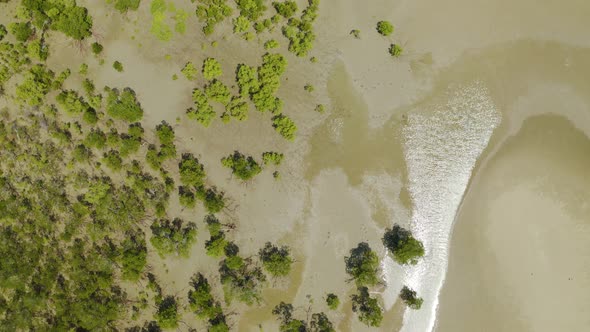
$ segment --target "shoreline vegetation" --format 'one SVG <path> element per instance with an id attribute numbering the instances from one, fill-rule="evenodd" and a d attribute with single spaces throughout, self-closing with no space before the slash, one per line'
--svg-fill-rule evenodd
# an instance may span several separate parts
<path id="1" fill-rule="evenodd" d="M 286 102 L 281 86 L 288 82 L 288 59 L 309 58 L 308 62 L 317 66 L 322 59 L 312 51 L 317 38 L 314 26 L 320 10 L 320 0 L 310 0 L 300 9 L 297 1 L 229 0 L 195 0 L 187 7 L 163 0 L 106 0 L 105 11 L 124 22 L 132 20 L 144 9 L 150 14 L 149 31 L 155 42 L 164 45 L 178 36 L 191 34 L 217 48 L 220 33 L 231 33 L 265 51 L 258 62 L 241 61 L 235 68 L 226 67 L 224 59 L 208 56 L 201 62 L 189 58 L 173 77 L 173 81 L 189 81 L 191 105 L 175 123 L 159 119 L 154 127 L 148 126 L 145 99 L 125 78 L 138 72 L 131 60 L 113 60 L 90 10 L 74 0 L 2 0 L 0 13 L 11 8 L 8 25 L 0 25 L 0 107 L 0 147 L 3 156 L 0 168 L 0 288 L 0 328 L 8 330 L 92 330 L 157 331 L 184 327 L 195 330 L 184 321 L 189 314 L 210 332 L 236 330 L 236 310 L 263 305 L 268 285 L 290 282 L 299 252 L 278 238 L 259 243 L 257 250 L 240 251 L 237 240 L 242 224 L 234 222 L 235 195 L 219 183 L 221 171 L 243 186 L 251 186 L 268 172 L 278 184 L 290 171 L 283 165 L 290 158 L 288 145 L 300 142 L 297 113 Z M 267 313 L 274 315 L 282 331 L 337 331 L 331 319 L 349 303 L 361 324 L 379 328 L 385 316 L 382 301 L 370 292 L 381 285 L 378 254 L 365 242 L 361 242 L 344 258 L 345 270 L 357 292 L 347 298 L 347 292 L 309 294 L 309 308 L 300 308 L 282 300 Z M 254 119 L 264 119 L 280 141 L 259 152 L 228 150 L 217 163 L 207 162 L 207 158 L 190 150 L 177 128 L 194 126 L 207 135 L 216 135 L 218 126 L 243 126 Z M 426 251 L 421 242 L 397 224 L 385 232 L 382 243 L 398 264 L 416 264 Z M 183 292 L 172 292 L 167 280 L 167 261 L 185 260 L 187 265 L 198 250 L 214 267 L 191 275 L 183 281 Z M 58 46 L 55 39 L 70 42 L 80 50 L 81 66 L 57 70 L 52 56 Z M 330 109 L 317 99 L 316 85 L 311 80 L 300 86 L 301 96 L 313 103 L 310 113 L 320 117 Z M 411 309 L 420 309 L 423 301 L 411 288 L 404 287 L 398 297 Z M 102 85 L 98 72 L 103 65 L 115 74 L 117 85 Z M 395 30 L 388 21 L 377 22 L 377 33 L 388 38 Z M 402 56 L 402 47 L 391 42 L 389 52 L 394 57 Z M 325 299 L 311 311 L 312 297 Z M 354 39 L 361 39 L 360 29 L 350 31 Z M 165 267 L 165 274 L 154 267 L 159 264 Z M 201 33 L 191 22 L 198 21 Z M 254 110 L 263 116 L 251 116 Z"/>

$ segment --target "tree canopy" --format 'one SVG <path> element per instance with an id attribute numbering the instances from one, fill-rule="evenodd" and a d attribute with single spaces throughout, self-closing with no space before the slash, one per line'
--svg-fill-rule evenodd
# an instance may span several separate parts
<path id="1" fill-rule="evenodd" d="M 259 256 L 264 268 L 269 274 L 273 276 L 280 277 L 286 276 L 290 273 L 291 269 L 291 265 L 293 261 L 291 257 L 289 248 L 286 246 L 279 247 L 269 242 L 267 242 L 263 248 L 259 252 Z"/>
<path id="2" fill-rule="evenodd" d="M 368 326 L 375 327 L 379 327 L 383 319 L 382 309 L 379 304 L 377 299 L 371 297 L 367 287 L 359 287 L 356 294 L 352 295 L 352 308 L 353 312 L 357 313 L 359 321 L 360 321 Z"/>
<path id="3" fill-rule="evenodd" d="M 377 275 L 379 268 L 379 260 L 376 253 L 375 253 L 366 242 L 360 242 L 357 247 L 350 250 L 350 256 L 345 257 L 346 272 L 353 278 L 358 286 L 371 286 L 376 285 L 379 281 Z"/>
<path id="4" fill-rule="evenodd" d="M 382 240 L 384 245 L 393 255 L 394 260 L 400 264 L 410 264 L 415 265 L 420 257 L 424 256 L 424 248 L 421 242 L 413 237 L 410 231 L 407 230 L 398 225 L 394 225 L 392 229 L 387 228 Z"/>

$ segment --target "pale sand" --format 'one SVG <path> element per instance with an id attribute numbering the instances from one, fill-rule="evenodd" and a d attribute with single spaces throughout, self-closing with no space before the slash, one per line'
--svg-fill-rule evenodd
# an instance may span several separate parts
<path id="1" fill-rule="evenodd" d="M 463 204 L 454 235 L 447 284 L 442 294 L 438 331 L 586 331 L 590 323 L 590 247 L 586 244 L 590 233 L 590 206 L 586 201 L 590 194 L 590 139 L 564 118 L 548 115 L 527 119 L 518 134 L 508 139 L 494 156 L 489 158 L 477 174 Z"/>

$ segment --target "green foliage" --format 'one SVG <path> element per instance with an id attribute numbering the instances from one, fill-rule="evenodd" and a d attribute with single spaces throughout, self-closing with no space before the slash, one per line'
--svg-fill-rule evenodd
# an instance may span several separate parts
<path id="1" fill-rule="evenodd" d="M 45 66 L 39 64 L 33 66 L 25 75 L 23 82 L 16 87 L 16 95 L 19 102 L 31 106 L 40 106 L 45 96 L 50 90 L 52 86 L 52 81 L 56 75 L 51 70 L 47 70 Z"/>
<path id="2" fill-rule="evenodd" d="M 315 111 L 319 113 L 324 113 L 325 111 L 325 106 L 320 104 L 316 106 Z"/>
<path id="3" fill-rule="evenodd" d="M 193 94 L 194 108 L 188 109 L 186 113 L 188 118 L 195 120 L 200 123 L 205 127 L 209 126 L 214 118 L 215 118 L 216 114 L 211 105 L 209 104 L 207 96 L 199 89 L 194 89 Z"/>
<path id="4" fill-rule="evenodd" d="M 80 97 L 76 91 L 71 90 L 67 90 L 61 92 L 56 98 L 58 105 L 66 112 L 71 115 L 83 113 L 90 109 L 90 105 L 84 101 L 82 97 Z"/>
<path id="5" fill-rule="evenodd" d="M 85 162 L 89 160 L 92 156 L 91 152 L 87 147 L 82 144 L 76 146 L 72 152 L 72 157 L 74 161 L 79 162 Z"/>
<path id="6" fill-rule="evenodd" d="M 228 87 L 216 79 L 205 86 L 205 93 L 207 97 L 211 99 L 224 105 L 229 104 L 231 96 Z"/>
<path id="7" fill-rule="evenodd" d="M 87 146 L 92 147 L 99 149 L 101 149 L 105 147 L 107 139 L 106 135 L 99 129 L 92 129 L 87 135 L 84 141 Z"/>
<path id="8" fill-rule="evenodd" d="M 147 263 L 147 251 L 145 238 L 143 233 L 140 229 L 135 231 L 131 231 L 125 234 L 125 238 L 121 244 L 120 253 L 120 260 L 122 267 L 122 277 L 127 280 L 136 281 L 140 278 Z"/>
<path id="9" fill-rule="evenodd" d="M 310 93 L 314 91 L 315 90 L 314 86 L 310 84 L 306 84 L 304 87 L 304 90 Z"/>
<path id="10" fill-rule="evenodd" d="M 195 194 L 191 189 L 187 187 L 182 186 L 180 187 L 179 188 L 179 202 L 181 206 L 191 209 L 195 207 L 196 205 L 196 201 Z"/>
<path id="11" fill-rule="evenodd" d="M 205 25 L 202 29 L 205 35 L 209 35 L 213 33 L 215 29 L 215 25 L 221 22 L 232 14 L 232 9 L 227 4 L 227 0 L 198 0 L 199 4 L 196 9 L 196 14 L 201 22 L 205 23 Z"/>
<path id="12" fill-rule="evenodd" d="M 178 321 L 179 317 L 178 310 L 178 305 L 176 299 L 172 296 L 166 296 L 159 304 L 156 312 L 154 316 L 159 326 L 165 329 L 173 329 L 178 327 Z"/>
<path id="13" fill-rule="evenodd" d="M 268 110 L 274 113 L 279 112 L 282 107 L 282 102 L 274 96 L 280 85 L 280 79 L 286 68 L 287 62 L 285 58 L 279 54 L 272 54 L 268 53 L 263 56 L 263 64 L 256 69 L 242 64 L 238 66 L 236 79 L 242 96 L 249 96 L 259 111 L 263 112 Z"/>
<path id="14" fill-rule="evenodd" d="M 267 8 L 264 4 L 264 0 L 235 0 L 236 3 L 240 11 L 240 15 L 246 18 L 252 22 L 254 22 L 263 15 Z"/>
<path id="15" fill-rule="evenodd" d="M 192 245 L 196 242 L 197 230 L 196 226 L 193 222 L 185 223 L 182 219 L 176 218 L 172 221 L 165 219 L 156 220 L 151 226 L 152 235 L 150 239 L 151 244 L 152 244 L 162 258 L 166 255 L 175 254 L 184 257 L 188 257 Z"/>
<path id="16" fill-rule="evenodd" d="M 281 321 L 280 328 L 280 332 L 304 332 L 308 331 L 315 332 L 335 332 L 333 325 L 325 313 L 321 312 L 312 314 L 309 324 L 303 320 L 293 318 L 294 307 L 290 304 L 282 302 L 273 308 L 272 313 Z"/>
<path id="17" fill-rule="evenodd" d="M 284 156 L 282 153 L 272 152 L 264 152 L 262 155 L 264 165 L 273 164 L 277 166 L 279 166 L 284 158 Z"/>
<path id="18" fill-rule="evenodd" d="M 49 47 L 41 40 L 32 40 L 34 41 L 30 41 L 27 45 L 27 49 L 28 55 L 32 58 L 40 61 L 44 61 L 48 58 L 49 52 Z"/>
<path id="19" fill-rule="evenodd" d="M 290 118 L 282 114 L 273 117 L 273 126 L 278 133 L 286 139 L 291 141 L 295 139 L 297 128 L 295 124 Z"/>
<path id="20" fill-rule="evenodd" d="M 206 241 L 205 248 L 208 255 L 215 258 L 221 258 L 225 253 L 225 249 L 229 242 L 225 239 L 225 235 L 221 228 L 222 226 L 218 219 L 212 215 L 208 215 L 205 219 L 210 236 L 210 239 Z"/>
<path id="21" fill-rule="evenodd" d="M 244 101 L 242 97 L 238 97 L 234 96 L 231 100 L 226 106 L 225 109 L 226 111 L 223 113 L 222 118 L 227 123 L 230 119 L 232 117 L 239 121 L 245 121 L 248 117 L 249 105 Z"/>
<path id="22" fill-rule="evenodd" d="M 166 12 L 167 8 L 165 0 L 153 0 L 150 7 L 150 11 L 152 15 L 152 24 L 150 32 L 159 39 L 163 41 L 169 41 L 172 36 L 172 30 L 165 21 L 166 17 Z"/>
<path id="23" fill-rule="evenodd" d="M 387 229 L 382 240 L 384 245 L 393 255 L 394 260 L 400 264 L 408 264 L 415 265 L 420 257 L 424 256 L 424 248 L 421 242 L 413 237 L 410 231 L 407 230 L 398 225 L 394 225 L 392 229 Z"/>
<path id="24" fill-rule="evenodd" d="M 210 326 L 209 331 L 229 331 L 226 323 L 226 319 L 219 302 L 214 299 L 211 293 L 211 287 L 206 278 L 200 273 L 196 273 L 191 279 L 190 285 L 194 288 L 188 291 L 189 305 L 192 311 L 196 314 L 198 318 L 208 320 Z"/>
<path id="25" fill-rule="evenodd" d="M 109 150 L 108 152 L 103 155 L 103 161 L 107 167 L 114 171 L 118 171 L 122 169 L 123 161 L 118 151 L 114 150 Z"/>
<path id="26" fill-rule="evenodd" d="M 278 14 L 285 18 L 290 18 L 295 15 L 298 9 L 297 4 L 295 1 L 287 0 L 288 1 L 280 2 L 272 2 L 273 6 Z"/>
<path id="27" fill-rule="evenodd" d="M 199 187 L 203 185 L 206 174 L 205 175 L 204 167 L 195 156 L 189 153 L 182 154 L 182 158 L 179 164 L 180 180 L 182 184 L 186 186 Z"/>
<path id="28" fill-rule="evenodd" d="M 377 275 L 379 267 L 379 260 L 377 255 L 366 242 L 360 242 L 357 247 L 350 250 L 350 256 L 346 257 L 345 256 L 346 272 L 352 276 L 358 286 L 371 286 L 376 285 L 379 281 Z"/>
<path id="29" fill-rule="evenodd" d="M 194 65 L 192 62 L 187 62 L 186 64 L 181 71 L 181 72 L 188 80 L 192 80 L 191 81 L 196 79 L 198 74 L 198 70 Z"/>
<path id="30" fill-rule="evenodd" d="M 386 21 L 379 21 L 376 28 L 379 34 L 383 35 L 384 36 L 388 36 L 392 34 L 394 30 L 394 28 L 392 24 L 390 22 Z"/>
<path id="31" fill-rule="evenodd" d="M 25 42 L 34 34 L 34 30 L 30 22 L 17 22 L 9 24 L 9 28 L 10 32 L 14 35 L 17 41 L 21 42 Z"/>
<path id="32" fill-rule="evenodd" d="M 91 35 L 92 23 L 92 19 L 89 15 L 87 9 L 83 7 L 77 6 L 76 1 L 74 0 L 67 1 L 63 0 L 48 1 L 42 0 L 25 0 L 20 3 L 27 12 L 28 16 L 33 18 L 33 24 L 40 29 L 45 29 L 48 25 L 51 29 L 59 31 L 72 38 L 77 40 L 81 40 Z"/>
<path id="33" fill-rule="evenodd" d="M 283 34 L 290 42 L 289 47 L 289 51 L 301 57 L 306 56 L 313 47 L 313 43 L 316 37 L 313 31 L 313 23 L 317 17 L 317 13 L 319 8 L 319 0 L 309 0 L 308 7 L 303 12 L 300 18 L 291 18 L 286 26 L 284 26 L 282 30 Z"/>
<path id="34" fill-rule="evenodd" d="M 130 88 L 126 88 L 121 92 L 117 89 L 111 89 L 105 86 L 105 90 L 107 93 L 107 114 L 114 118 L 130 122 L 135 122 L 141 120 L 143 116 L 143 111 L 137 99 L 134 91 Z"/>
<path id="35" fill-rule="evenodd" d="M 382 309 L 378 302 L 378 300 L 370 296 L 367 287 L 359 287 L 357 294 L 352 295 L 352 308 L 353 312 L 358 313 L 359 322 L 360 321 L 368 326 L 373 327 L 379 327 L 383 319 Z"/>
<path id="36" fill-rule="evenodd" d="M 361 34 L 360 30 L 356 29 L 352 29 L 354 30 L 351 30 L 350 34 L 354 36 L 356 39 L 360 39 L 360 32 Z"/>
<path id="37" fill-rule="evenodd" d="M 202 200 L 206 209 L 210 213 L 217 213 L 221 211 L 225 206 L 224 193 L 222 192 L 218 192 L 215 187 L 207 189 L 206 192 L 201 186 L 197 192 L 198 198 Z"/>
<path id="38" fill-rule="evenodd" d="M 274 49 L 279 47 L 279 44 L 276 40 L 272 39 L 265 42 L 264 47 L 267 50 Z"/>
<path id="39" fill-rule="evenodd" d="M 220 63 L 217 60 L 213 58 L 208 58 L 204 60 L 202 69 L 203 77 L 207 80 L 211 80 L 217 78 L 222 75 L 222 71 Z"/>
<path id="40" fill-rule="evenodd" d="M 402 47 L 397 44 L 391 44 L 389 50 L 390 55 L 394 57 L 400 57 L 403 51 Z"/>
<path id="41" fill-rule="evenodd" d="M 243 64 L 239 64 L 237 69 L 236 76 L 236 81 L 240 90 L 240 94 L 244 97 L 248 97 L 260 89 L 260 83 L 258 80 L 258 76 L 257 69 Z"/>
<path id="42" fill-rule="evenodd" d="M 261 296 L 260 294 L 262 283 L 266 281 L 265 275 L 260 268 L 252 264 L 251 259 L 248 258 L 243 260 L 243 263 L 239 269 L 233 269 L 228 263 L 227 259 L 222 262 L 219 270 L 225 296 L 225 300 L 227 304 L 230 304 L 233 299 L 237 300 L 248 305 L 260 302 Z"/>
<path id="43" fill-rule="evenodd" d="M 340 305 L 340 301 L 337 295 L 331 293 L 327 295 L 326 299 L 326 303 L 328 307 L 332 310 L 336 310 L 339 306 Z"/>
<path id="44" fill-rule="evenodd" d="M 399 296 L 409 308 L 416 310 L 420 310 L 422 303 L 423 305 L 423 299 L 418 297 L 416 291 L 415 291 L 411 289 L 406 286 L 404 286 L 401 291 Z"/>
<path id="45" fill-rule="evenodd" d="M 122 63 L 118 61 L 116 61 L 113 63 L 113 67 L 116 71 L 120 72 L 123 72 L 124 69 Z"/>
<path id="46" fill-rule="evenodd" d="M 236 34 L 242 34 L 242 37 L 245 38 L 245 34 L 250 28 L 251 23 L 250 22 L 246 17 L 242 16 L 238 16 L 232 20 L 233 26 L 233 32 Z"/>
<path id="47" fill-rule="evenodd" d="M 291 265 L 293 261 L 290 255 L 290 251 L 288 247 L 284 246 L 280 247 L 273 245 L 268 241 L 263 248 L 259 252 L 259 256 L 262 262 L 264 269 L 271 275 L 280 277 L 288 275 L 291 269 Z"/>
<path id="48" fill-rule="evenodd" d="M 7 34 L 8 32 L 6 28 L 3 24 L 0 24 L 0 41 L 2 41 Z"/>
<path id="49" fill-rule="evenodd" d="M 100 43 L 96 42 L 95 42 L 91 44 L 92 52 L 96 55 L 97 55 L 101 54 L 104 48 Z"/>
<path id="50" fill-rule="evenodd" d="M 242 180 L 246 181 L 251 179 L 255 176 L 260 173 L 262 169 L 256 161 L 250 156 L 246 156 L 242 154 L 237 151 L 236 150 L 233 154 L 223 158 L 221 161 L 223 166 L 227 167 L 232 169 L 232 173 Z"/>
<path id="51" fill-rule="evenodd" d="M 138 9 L 141 0 L 115 0 L 115 9 L 116 9 L 122 13 L 124 13 L 130 10 L 134 11 Z"/>

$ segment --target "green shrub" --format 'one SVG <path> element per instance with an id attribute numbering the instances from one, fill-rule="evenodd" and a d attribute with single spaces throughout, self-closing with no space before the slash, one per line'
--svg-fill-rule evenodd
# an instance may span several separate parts
<path id="1" fill-rule="evenodd" d="M 218 102 L 226 106 L 230 101 L 231 96 L 228 87 L 216 79 L 212 81 L 207 85 L 206 85 L 204 90 L 207 97 L 214 101 Z"/>
<path id="2" fill-rule="evenodd" d="M 30 57 L 37 60 L 44 61 L 48 58 L 49 52 L 49 47 L 40 40 L 32 40 L 34 41 L 30 41 L 27 45 L 27 52 Z"/>
<path id="3" fill-rule="evenodd" d="M 316 106 L 315 111 L 319 113 L 324 113 L 325 111 L 325 106 L 320 104 Z"/>
<path id="4" fill-rule="evenodd" d="M 116 89 L 111 89 L 105 86 L 105 90 L 107 93 L 107 114 L 114 118 L 130 122 L 135 122 L 141 120 L 143 116 L 143 111 L 137 99 L 134 91 L 130 88 L 126 88 L 121 92 Z"/>
<path id="5" fill-rule="evenodd" d="M 92 154 L 90 150 L 85 146 L 82 144 L 80 144 L 76 146 L 72 152 L 72 157 L 74 161 L 79 162 L 85 162 L 89 160 L 92 156 Z"/>
<path id="6" fill-rule="evenodd" d="M 367 287 L 359 287 L 357 294 L 352 295 L 352 308 L 353 312 L 358 313 L 358 320 L 370 327 L 379 327 L 383 319 L 383 315 L 381 306 L 379 305 L 378 300 L 370 296 Z"/>
<path id="7" fill-rule="evenodd" d="M 0 24 L 0 41 L 2 41 L 4 39 L 8 32 L 6 28 L 3 24 Z"/>
<path id="8" fill-rule="evenodd" d="M 246 17 L 242 16 L 238 16 L 238 17 L 233 19 L 232 24 L 233 22 L 233 32 L 236 34 L 242 34 L 246 33 L 250 28 L 251 23 L 250 22 Z M 242 38 L 246 36 L 242 35 Z"/>
<path id="9" fill-rule="evenodd" d="M 84 144 L 90 147 L 93 147 L 98 149 L 102 149 L 105 147 L 107 140 L 106 135 L 99 129 L 92 129 L 87 135 L 84 141 Z"/>
<path id="10" fill-rule="evenodd" d="M 297 5 L 298 4 L 294 1 L 286 0 L 288 1 L 280 2 L 273 2 L 272 4 L 278 14 L 285 18 L 290 18 L 295 15 L 298 9 Z"/>
<path id="11" fill-rule="evenodd" d="M 122 13 L 124 13 L 130 10 L 134 11 L 138 9 L 141 0 L 115 0 L 115 9 L 116 9 Z"/>
<path id="12" fill-rule="evenodd" d="M 113 64 L 113 68 L 117 71 L 119 72 L 123 72 L 124 68 L 123 69 L 123 64 L 121 62 L 117 61 L 116 60 Z"/>
<path id="13" fill-rule="evenodd" d="M 208 102 L 208 98 L 202 91 L 198 89 L 194 89 L 193 94 L 194 108 L 188 109 L 186 113 L 188 118 L 195 120 L 200 123 L 205 127 L 208 127 L 214 118 L 215 118 L 216 114 L 212 107 Z"/>
<path id="14" fill-rule="evenodd" d="M 273 117 L 273 126 L 278 133 L 286 139 L 291 141 L 295 139 L 296 131 L 297 131 L 297 127 L 293 121 L 288 117 L 282 114 Z"/>
<path id="15" fill-rule="evenodd" d="M 411 232 L 398 225 L 394 225 L 392 229 L 387 228 L 382 240 L 384 245 L 393 255 L 393 259 L 400 264 L 408 264 L 415 265 L 420 257 L 424 256 L 424 248 L 421 242 L 416 239 L 412 236 Z"/>
<path id="16" fill-rule="evenodd" d="M 216 25 L 221 22 L 232 14 L 232 9 L 227 5 L 226 0 L 197 0 L 201 4 L 197 5 L 196 14 L 200 21 L 205 23 L 205 25 L 202 29 L 205 35 L 209 35 L 213 33 Z"/>
<path id="17" fill-rule="evenodd" d="M 115 150 L 109 150 L 108 152 L 104 154 L 102 161 L 104 162 L 107 167 L 114 171 L 118 171 L 121 170 L 123 162 L 122 158 L 120 156 L 119 152 Z"/>
<path id="18" fill-rule="evenodd" d="M 265 42 L 264 47 L 267 51 L 268 50 L 280 47 L 279 46 L 279 44 L 276 40 L 272 39 Z"/>
<path id="19" fill-rule="evenodd" d="M 157 310 L 154 316 L 160 327 L 166 329 L 174 329 L 178 327 L 178 321 L 179 317 L 178 310 L 178 305 L 175 298 L 172 296 L 166 296 L 159 304 Z"/>
<path id="20" fill-rule="evenodd" d="M 90 106 L 84 101 L 82 97 L 80 97 L 76 91 L 71 90 L 67 90 L 61 92 L 57 97 L 56 95 L 56 100 L 59 106 L 70 115 L 78 114 L 83 113 L 90 109 Z"/>
<path id="21" fill-rule="evenodd" d="M 21 42 L 25 42 L 34 34 L 34 30 L 30 22 L 17 22 L 16 23 L 12 23 L 9 25 L 9 29 L 11 33 L 15 36 L 16 40 Z"/>
<path id="22" fill-rule="evenodd" d="M 191 279 L 190 285 L 192 286 L 188 293 L 189 303 L 190 309 L 195 313 L 198 318 L 202 319 L 213 320 L 223 314 L 222 309 L 219 303 L 215 301 L 211 293 L 211 287 L 206 278 L 200 273 L 196 273 Z"/>
<path id="23" fill-rule="evenodd" d="M 56 75 L 51 70 L 47 70 L 45 66 L 39 64 L 33 66 L 25 75 L 23 82 L 16 87 L 16 95 L 19 102 L 32 106 L 37 106 L 41 105 L 45 96 L 50 90 L 52 87 L 52 81 Z"/>
<path id="24" fill-rule="evenodd" d="M 418 297 L 416 292 L 406 286 L 404 286 L 400 292 L 400 297 L 405 304 L 410 308 L 415 310 L 419 310 L 420 309 L 422 304 L 423 304 L 423 299 Z"/>
<path id="25" fill-rule="evenodd" d="M 204 166 L 200 164 L 198 159 L 188 152 L 182 155 L 181 161 L 179 164 L 180 180 L 183 185 L 187 186 L 198 187 L 204 185 L 204 179 L 206 175 L 204 170 Z"/>
<path id="26" fill-rule="evenodd" d="M 213 58 L 208 58 L 204 60 L 204 61 L 202 70 L 204 78 L 207 80 L 211 80 L 217 78 L 222 75 L 222 71 L 220 63 L 215 59 Z"/>
<path id="27" fill-rule="evenodd" d="M 196 199 L 195 194 L 190 188 L 181 186 L 180 188 L 179 186 L 179 202 L 182 207 L 185 207 L 191 209 L 195 207 L 196 205 Z"/>
<path id="28" fill-rule="evenodd" d="M 354 36 L 356 39 L 360 39 L 360 32 L 361 34 L 360 30 L 356 29 L 352 29 L 354 30 L 351 30 L 350 34 Z"/>
<path id="29" fill-rule="evenodd" d="M 223 166 L 227 167 L 232 169 L 232 173 L 242 180 L 246 181 L 251 179 L 255 176 L 260 173 L 262 169 L 254 159 L 250 156 L 246 156 L 242 154 L 237 151 L 235 151 L 232 155 L 222 158 L 221 162 Z"/>
<path id="30" fill-rule="evenodd" d="M 243 121 L 247 119 L 248 115 L 249 105 L 240 97 L 233 96 L 229 103 L 225 106 L 225 112 L 222 116 L 225 122 L 229 121 L 230 116 L 234 118 L 239 121 Z"/>
<path id="31" fill-rule="evenodd" d="M 191 222 L 186 223 L 182 220 L 176 217 L 173 221 L 162 219 L 156 220 L 150 227 L 152 234 L 150 241 L 159 254 L 162 258 L 170 254 L 175 254 L 184 257 L 188 257 L 192 246 L 197 241 L 197 229 L 195 224 Z"/>
<path id="32" fill-rule="evenodd" d="M 313 23 L 317 17 L 317 13 L 319 8 L 319 0 L 309 0 L 308 7 L 303 12 L 299 19 L 293 18 L 289 19 L 288 24 L 282 28 L 283 35 L 290 41 L 289 47 L 289 51 L 301 57 L 306 56 L 309 51 L 313 48 L 313 43 L 316 37 L 313 31 Z"/>
<path id="33" fill-rule="evenodd" d="M 306 84 L 304 87 L 304 90 L 310 93 L 314 91 L 315 90 L 314 86 L 310 84 Z"/>
<path id="34" fill-rule="evenodd" d="M 188 62 L 183 68 L 181 71 L 181 72 L 188 80 L 192 80 L 191 81 L 196 79 L 198 74 L 198 70 L 194 65 L 192 62 Z"/>
<path id="35" fill-rule="evenodd" d="M 384 36 L 388 36 L 392 34 L 394 30 L 394 28 L 392 24 L 390 22 L 386 21 L 379 21 L 376 28 L 379 34 L 383 35 Z"/>
<path id="36" fill-rule="evenodd" d="M 291 265 L 293 261 L 290 255 L 290 251 L 288 247 L 284 246 L 280 247 L 273 245 L 268 241 L 263 248 L 259 252 L 259 256 L 265 270 L 271 275 L 280 277 L 288 275 L 291 269 Z"/>
<path id="37" fill-rule="evenodd" d="M 339 306 L 340 305 L 340 301 L 337 295 L 331 293 L 327 295 L 326 299 L 326 303 L 328 307 L 332 310 L 336 310 Z"/>
<path id="38" fill-rule="evenodd" d="M 246 17 L 248 19 L 252 22 L 255 22 L 259 17 L 263 15 L 267 8 L 264 4 L 265 0 L 235 0 L 236 3 L 240 12 L 240 16 Z"/>
<path id="39" fill-rule="evenodd" d="M 277 166 L 279 166 L 283 160 L 284 156 L 282 153 L 272 152 L 264 152 L 262 155 L 264 165 L 273 164 Z"/>
<path id="40" fill-rule="evenodd" d="M 391 44 L 389 51 L 390 55 L 394 57 L 398 57 L 402 55 L 403 49 L 397 44 Z"/>
<path id="41" fill-rule="evenodd" d="M 140 230 L 132 231 L 126 233 L 123 241 L 119 250 L 120 252 L 120 260 L 122 267 L 122 277 L 127 280 L 134 281 L 139 280 L 147 263 L 147 251 L 145 237 L 144 233 Z"/>
<path id="42" fill-rule="evenodd" d="M 350 250 L 350 256 L 345 257 L 346 272 L 354 279 L 358 287 L 365 286 L 371 286 L 376 285 L 379 281 L 377 275 L 379 267 L 379 260 L 377 255 L 366 242 L 360 242 L 356 248 Z"/>
<path id="43" fill-rule="evenodd" d="M 104 47 L 100 43 L 96 42 L 95 42 L 91 44 L 92 51 L 95 55 L 99 55 L 103 51 Z"/>

